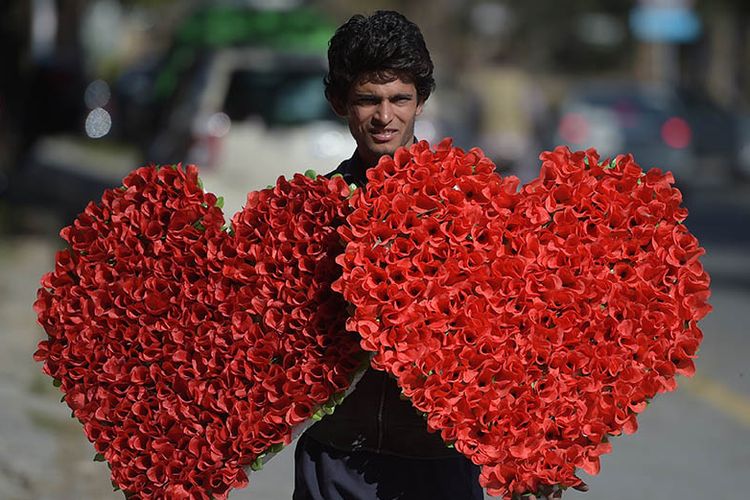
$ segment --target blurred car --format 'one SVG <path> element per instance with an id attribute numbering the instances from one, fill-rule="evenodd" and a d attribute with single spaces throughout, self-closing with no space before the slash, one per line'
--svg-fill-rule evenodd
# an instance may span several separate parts
<path id="1" fill-rule="evenodd" d="M 204 51 L 199 54 L 178 84 L 146 155 L 147 160 L 159 163 L 196 163 L 206 188 L 225 195 L 227 211 L 241 208 L 246 192 L 274 183 L 279 175 L 288 176 L 311 169 L 322 174 L 332 170 L 354 151 L 355 145 L 343 121 L 334 114 L 324 96 L 323 80 L 326 70 L 326 59 L 319 55 L 265 48 L 233 47 Z"/>
<path id="2" fill-rule="evenodd" d="M 685 88 L 679 88 L 674 91 L 683 104 L 687 113 L 686 118 L 691 128 L 695 155 L 699 164 L 700 184 L 722 184 L 732 181 L 731 177 L 738 172 L 742 139 L 741 128 L 741 118 L 737 112 L 719 104 L 704 93 L 693 89 Z"/>
<path id="3" fill-rule="evenodd" d="M 324 96 L 323 79 L 327 70 L 326 47 L 335 27 L 314 10 L 303 7 L 268 12 L 245 4 L 229 5 L 206 4 L 188 16 L 176 29 L 166 53 L 142 60 L 123 71 L 111 85 L 101 80 L 92 81 L 82 92 L 88 115 L 78 119 L 77 131 L 41 137 L 27 156 L 24 177 L 16 180 L 15 199 L 47 207 L 67 223 L 105 188 L 117 185 L 128 172 L 145 163 L 197 163 L 205 188 L 225 198 L 225 212 L 231 214 L 244 204 L 247 192 L 273 184 L 280 175 L 288 176 L 311 169 L 322 174 L 332 171 L 343 160 L 351 156 L 356 146 L 343 119 L 336 117 Z M 451 135 L 458 146 L 474 146 L 475 112 L 457 86 L 441 82 L 415 127 L 416 137 L 434 142 Z"/>
<path id="4" fill-rule="evenodd" d="M 105 188 L 117 185 L 126 174 L 144 163 L 198 163 L 207 189 L 225 195 L 227 210 L 239 209 L 248 191 L 274 182 L 277 176 L 313 168 L 325 174 L 353 152 L 354 144 L 343 124 L 330 111 L 322 90 L 327 41 L 336 27 L 314 9 L 290 4 L 285 9 L 267 10 L 250 2 L 206 3 L 191 11 L 172 33 L 167 52 L 136 62 L 111 83 L 96 79 L 78 89 L 66 102 L 80 103 L 80 108 L 72 117 L 75 126 L 38 135 L 23 160 L 24 172 L 11 180 L 9 193 L 15 203 L 43 208 L 66 223 Z"/>
<path id="5" fill-rule="evenodd" d="M 737 158 L 736 122 L 731 114 L 700 94 L 685 90 L 659 86 L 639 85 L 632 82 L 616 83 L 585 83 L 571 90 L 561 105 L 553 140 L 554 144 L 564 144 L 574 149 L 596 148 L 602 157 L 609 157 L 624 153 L 631 153 L 643 168 L 657 167 L 673 173 L 679 185 L 684 188 L 706 183 L 719 182 L 732 170 Z"/>
<path id="6" fill-rule="evenodd" d="M 168 112 L 175 93 L 194 70 L 196 61 L 205 51 L 244 47 L 273 48 L 290 52 L 325 54 L 328 40 L 336 28 L 318 9 L 298 5 L 299 2 L 284 2 L 270 10 L 260 2 L 246 1 L 236 2 L 204 2 L 189 10 L 183 19 L 178 22 L 170 36 L 167 48 L 163 53 L 152 54 L 124 69 L 114 83 L 113 96 L 117 106 L 117 115 L 113 116 L 114 128 L 121 138 L 143 146 L 152 140 L 157 127 L 164 122 L 158 118 Z"/>
<path id="7" fill-rule="evenodd" d="M 733 172 L 735 177 L 740 180 L 746 181 L 750 181 L 750 115 L 742 114 L 738 119 L 738 154 L 737 163 Z"/>

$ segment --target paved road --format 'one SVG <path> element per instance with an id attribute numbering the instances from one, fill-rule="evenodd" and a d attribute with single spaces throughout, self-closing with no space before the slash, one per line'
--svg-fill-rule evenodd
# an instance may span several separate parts
<path id="1" fill-rule="evenodd" d="M 604 458 L 601 474 L 588 480 L 591 490 L 586 494 L 570 493 L 568 499 L 632 500 L 650 498 L 690 500 L 748 498 L 746 479 L 750 466 L 750 337 L 746 334 L 750 316 L 750 195 L 744 187 L 727 192 L 699 193 L 691 203 L 690 228 L 699 235 L 709 251 L 704 261 L 713 277 L 713 313 L 701 324 L 706 337 L 701 349 L 696 380 L 680 380 L 680 391 L 658 397 L 641 417 L 639 433 L 615 439 L 613 452 Z M 51 266 L 56 240 L 35 235 L 0 239 L 0 343 L 0 500 L 83 500 L 123 498 L 111 491 L 106 465 L 92 462 L 93 449 L 49 382 L 30 358 L 42 333 L 35 323 L 31 308 L 39 276 Z M 291 497 L 292 449 L 284 451 L 251 479 L 251 486 L 230 496 L 234 499 L 283 500 Z"/>

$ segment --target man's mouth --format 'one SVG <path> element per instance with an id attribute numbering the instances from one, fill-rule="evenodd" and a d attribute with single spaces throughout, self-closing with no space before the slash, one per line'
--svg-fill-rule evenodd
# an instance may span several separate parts
<path id="1" fill-rule="evenodd" d="M 389 142 L 395 138 L 397 134 L 397 130 L 393 129 L 386 129 L 382 130 L 371 130 L 370 134 L 374 141 L 382 143 Z"/>

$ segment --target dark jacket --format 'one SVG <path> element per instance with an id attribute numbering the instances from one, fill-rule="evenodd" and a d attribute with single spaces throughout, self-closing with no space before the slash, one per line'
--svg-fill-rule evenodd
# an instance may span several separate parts
<path id="1" fill-rule="evenodd" d="M 336 408 L 334 413 L 324 418 L 306 431 L 306 436 L 335 448 L 348 451 L 362 450 L 415 458 L 439 458 L 461 456 L 458 452 L 446 446 L 438 434 L 428 432 L 426 421 L 412 406 L 408 400 L 400 399 L 401 392 L 393 378 L 384 372 L 368 368 L 350 395 Z M 365 169 L 355 152 L 354 156 L 340 164 L 337 169 L 327 175 L 341 174 L 347 183 L 363 187 L 366 183 Z"/>

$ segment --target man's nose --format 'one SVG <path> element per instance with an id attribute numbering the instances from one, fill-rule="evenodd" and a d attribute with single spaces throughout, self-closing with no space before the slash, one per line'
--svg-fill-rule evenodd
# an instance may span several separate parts
<path id="1" fill-rule="evenodd" d="M 393 111 L 392 104 L 387 100 L 382 100 L 378 105 L 374 117 L 377 122 L 383 124 L 388 124 L 392 120 L 393 116 Z"/>

